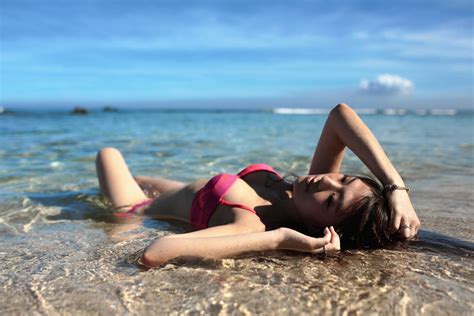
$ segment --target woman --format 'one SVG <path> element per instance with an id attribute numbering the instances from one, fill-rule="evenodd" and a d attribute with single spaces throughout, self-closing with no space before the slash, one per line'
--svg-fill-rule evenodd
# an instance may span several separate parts
<path id="1" fill-rule="evenodd" d="M 225 258 L 248 252 L 283 249 L 315 253 L 339 251 L 341 242 L 343 247 L 381 247 L 395 237 L 409 239 L 416 235 L 420 223 L 408 195 L 408 189 L 373 134 L 352 109 L 343 103 L 331 110 L 314 153 L 308 175 L 298 177 L 291 183 L 287 182 L 270 166 L 260 164 L 247 167 L 237 175 L 221 174 L 209 180 L 199 180 L 187 185 L 183 183 L 164 179 L 154 179 L 142 177 L 133 178 L 119 152 L 112 148 L 102 149 L 97 156 L 96 165 L 101 191 L 123 215 L 137 214 L 162 219 L 174 219 L 190 223 L 198 230 L 189 233 L 166 236 L 152 243 L 144 252 L 141 263 L 150 267 L 158 266 L 178 257 Z M 382 185 L 371 179 L 346 175 L 339 173 L 346 146 L 354 152 L 379 180 Z M 149 199 L 143 189 L 150 189 L 160 195 L 154 199 Z M 310 236 L 322 233 L 324 237 L 316 238 Z"/>

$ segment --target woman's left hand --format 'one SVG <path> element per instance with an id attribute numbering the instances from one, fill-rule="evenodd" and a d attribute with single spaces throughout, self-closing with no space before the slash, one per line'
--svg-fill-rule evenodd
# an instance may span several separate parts
<path id="1" fill-rule="evenodd" d="M 318 253 L 327 252 L 327 253 L 340 251 L 340 240 L 338 235 L 332 226 L 329 228 L 324 228 L 324 237 L 317 238 L 311 237 L 292 229 L 284 227 L 278 229 L 281 237 L 277 249 L 299 251 L 303 252 Z"/>
<path id="2" fill-rule="evenodd" d="M 328 228 L 326 227 L 324 231 L 325 236 L 329 234 L 331 235 L 329 243 L 325 245 L 325 248 L 326 252 L 337 252 L 341 250 L 340 245 L 340 240 L 339 236 L 332 225 Z"/>
<path id="3" fill-rule="evenodd" d="M 392 213 L 392 217 L 390 225 L 390 233 L 395 234 L 402 239 L 411 239 L 417 234 L 420 222 L 412 204 L 409 197 L 408 192 L 400 190 L 395 190 L 389 193 L 389 199 Z"/>

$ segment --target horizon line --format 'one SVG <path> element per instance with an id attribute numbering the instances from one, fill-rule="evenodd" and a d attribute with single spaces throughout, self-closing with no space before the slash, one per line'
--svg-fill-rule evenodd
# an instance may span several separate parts
<path id="1" fill-rule="evenodd" d="M 148 111 L 165 112 L 257 112 L 269 112 L 278 115 L 326 115 L 331 111 L 332 107 L 266 107 L 254 108 L 236 107 L 232 108 L 214 107 L 156 107 L 124 107 L 104 106 L 60 108 L 56 107 L 52 108 L 22 107 L 18 108 L 7 108 L 0 106 L 0 115 L 15 114 L 46 112 L 73 114 L 75 111 L 84 112 L 80 114 L 90 114 L 108 112 L 124 113 L 129 112 L 144 112 Z M 413 108 L 391 107 L 379 108 L 381 107 L 353 107 L 354 111 L 361 115 L 408 115 L 431 116 L 444 115 L 451 116 L 461 114 L 474 114 L 474 108 Z"/>

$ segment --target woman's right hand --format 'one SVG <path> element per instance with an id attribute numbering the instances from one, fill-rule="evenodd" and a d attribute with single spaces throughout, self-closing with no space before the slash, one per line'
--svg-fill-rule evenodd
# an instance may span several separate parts
<path id="1" fill-rule="evenodd" d="M 336 252 L 340 250 L 340 240 L 338 235 L 332 226 L 329 228 L 325 227 L 324 232 L 324 236 L 320 238 L 316 238 L 308 236 L 297 231 L 286 227 L 279 228 L 280 234 L 281 234 L 278 249 L 285 250 L 291 250 L 303 252 L 317 253 L 332 252 Z"/>
<path id="2" fill-rule="evenodd" d="M 420 222 L 407 192 L 402 190 L 395 190 L 389 193 L 389 199 L 392 213 L 392 217 L 390 225 L 390 233 L 395 234 L 402 239 L 410 239 L 414 237 L 417 233 L 420 225 Z"/>

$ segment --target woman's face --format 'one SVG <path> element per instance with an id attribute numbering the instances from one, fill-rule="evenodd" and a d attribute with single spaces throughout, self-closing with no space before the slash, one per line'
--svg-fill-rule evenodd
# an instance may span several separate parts
<path id="1" fill-rule="evenodd" d="M 337 225 L 350 216 L 351 205 L 355 202 L 364 197 L 372 194 L 369 186 L 357 177 L 349 176 L 339 173 L 330 173 L 326 174 L 301 176 L 297 178 L 293 184 L 293 196 L 297 211 L 308 228 L 322 228 L 333 225 Z"/>

